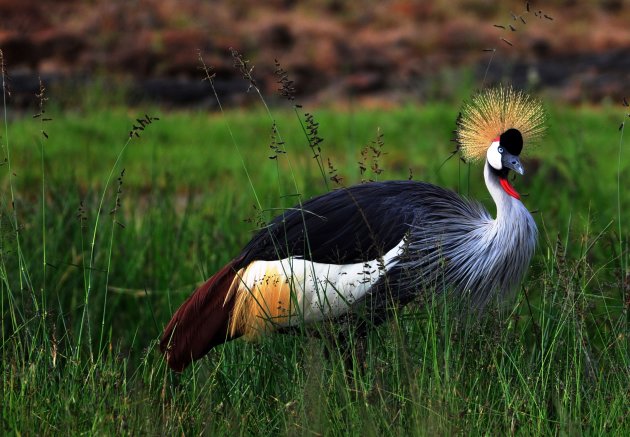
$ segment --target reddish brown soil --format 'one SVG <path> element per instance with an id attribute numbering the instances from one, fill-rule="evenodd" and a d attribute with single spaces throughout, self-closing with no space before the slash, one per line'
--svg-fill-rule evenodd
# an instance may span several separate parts
<path id="1" fill-rule="evenodd" d="M 315 0 L 304 2 L 289 0 L 258 1 L 254 0 L 213 1 L 173 0 L 103 1 L 57 0 L 0 0 L 0 46 L 16 87 L 33 88 L 38 75 L 52 81 L 80 78 L 84 81 L 99 73 L 130 80 L 138 95 L 156 97 L 171 102 L 192 103 L 200 99 L 198 51 L 217 74 L 217 85 L 226 96 L 242 94 L 244 85 L 227 49 L 234 47 L 255 65 L 254 73 L 264 92 L 271 93 L 277 88 L 273 59 L 278 59 L 295 83 L 300 99 L 334 100 L 343 95 L 396 101 L 447 96 L 456 93 L 460 81 L 467 80 L 460 67 L 468 67 L 480 83 L 492 53 L 483 49 L 497 49 L 487 74 L 489 82 L 508 78 L 520 86 L 548 87 L 559 97 L 570 101 L 595 100 L 629 94 L 630 48 L 630 2 L 623 0 L 532 2 L 528 13 L 524 2 L 497 2 L 488 0 L 370 1 Z"/>

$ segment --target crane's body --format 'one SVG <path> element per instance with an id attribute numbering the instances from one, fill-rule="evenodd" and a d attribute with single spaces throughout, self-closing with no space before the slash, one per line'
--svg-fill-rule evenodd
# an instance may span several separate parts
<path id="1" fill-rule="evenodd" d="M 494 220 L 481 204 L 467 199 L 450 190 L 426 183 L 407 181 L 374 182 L 341 189 L 316 197 L 283 213 L 256 234 L 239 255 L 196 290 L 174 315 L 163 334 L 161 346 L 172 369 L 182 370 L 193 360 L 205 355 L 212 347 L 238 337 L 253 338 L 276 329 L 334 319 L 359 310 L 378 322 L 384 320 L 391 309 L 405 304 L 424 293 L 448 292 L 454 295 L 467 295 L 474 306 L 482 307 L 494 296 L 501 296 L 515 289 L 525 274 L 536 244 L 537 234 L 534 220 L 507 179 L 509 170 L 524 174 L 518 156 L 524 143 L 520 130 L 504 128 L 485 150 L 484 180 L 497 208 Z"/>

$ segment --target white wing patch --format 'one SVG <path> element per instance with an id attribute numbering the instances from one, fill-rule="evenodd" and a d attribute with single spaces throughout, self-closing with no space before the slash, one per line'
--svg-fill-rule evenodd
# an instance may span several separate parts
<path id="1" fill-rule="evenodd" d="M 263 318 L 277 326 L 294 326 L 301 322 L 309 323 L 339 316 L 347 312 L 356 301 L 362 298 L 375 283 L 390 269 L 396 264 L 396 257 L 400 255 L 403 249 L 404 239 L 381 258 L 361 263 L 343 265 L 319 263 L 293 257 L 275 261 L 255 261 L 237 275 L 240 282 L 237 293 L 240 298 L 233 315 L 232 331 L 241 330 L 243 335 L 251 336 L 263 329 L 263 325 L 268 325 Z"/>

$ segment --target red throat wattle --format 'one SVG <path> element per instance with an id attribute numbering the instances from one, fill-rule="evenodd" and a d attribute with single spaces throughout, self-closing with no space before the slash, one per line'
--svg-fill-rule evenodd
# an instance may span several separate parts
<path id="1" fill-rule="evenodd" d="M 518 192 L 514 189 L 506 178 L 500 177 L 500 183 L 506 193 L 511 196 L 518 200 L 520 199 L 520 196 Z"/>

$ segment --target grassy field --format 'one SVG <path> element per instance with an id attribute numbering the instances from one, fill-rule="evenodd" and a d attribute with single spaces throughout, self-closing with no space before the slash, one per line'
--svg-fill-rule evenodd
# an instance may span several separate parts
<path id="1" fill-rule="evenodd" d="M 436 104 L 385 110 L 319 109 L 314 113 L 322 143 L 319 164 L 303 130 L 305 116 L 290 109 L 272 109 L 276 130 L 267 111 L 230 111 L 224 114 L 124 107 L 56 109 L 53 102 L 43 118 L 6 109 L 8 120 L 2 132 L 3 154 L 0 229 L 2 431 L 15 434 L 358 435 L 510 434 L 529 435 L 629 434 L 630 360 L 628 345 L 628 248 L 630 197 L 626 191 L 630 158 L 617 128 L 625 115 L 622 108 L 585 108 L 549 107 L 549 131 L 544 143 L 523 158 L 527 174 L 515 182 L 540 229 L 539 247 L 525 285 L 508 308 L 490 308 L 484 317 L 463 317 L 458 304 L 439 294 L 425 305 L 413 304 L 368 336 L 366 362 L 354 360 L 350 369 L 340 353 L 326 356 L 323 341 L 295 336 L 273 336 L 252 344 L 237 341 L 216 349 L 180 376 L 170 373 L 156 349 L 156 341 L 174 309 L 200 283 L 235 255 L 260 223 L 286 206 L 339 185 L 329 179 L 329 161 L 345 186 L 369 179 L 419 179 L 446 186 L 479 199 L 494 211 L 482 181 L 481 168 L 448 159 L 457 107 Z M 159 118 L 129 141 L 129 132 L 146 113 Z"/>

